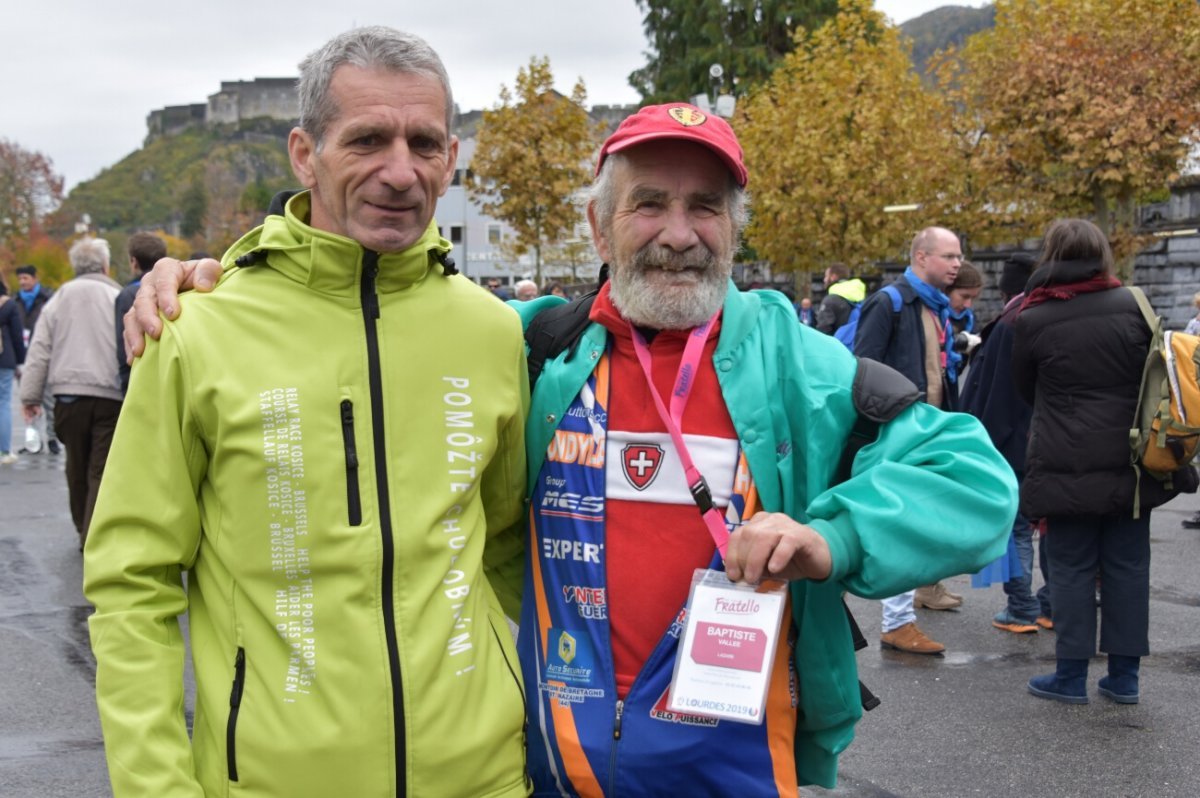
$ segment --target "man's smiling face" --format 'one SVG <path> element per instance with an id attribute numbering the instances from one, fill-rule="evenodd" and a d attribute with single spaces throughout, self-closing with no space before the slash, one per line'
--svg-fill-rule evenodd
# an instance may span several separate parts
<path id="1" fill-rule="evenodd" d="M 410 247 L 421 237 L 434 215 L 437 199 L 444 193 L 452 177 L 459 144 L 446 128 L 445 98 L 441 85 L 435 77 L 414 73 L 397 73 L 345 65 L 337 68 L 330 85 L 330 95 L 338 112 L 318 144 L 306 131 L 296 128 L 289 139 L 289 152 L 296 175 L 312 192 L 312 227 L 350 237 L 368 249 L 394 253 Z"/>

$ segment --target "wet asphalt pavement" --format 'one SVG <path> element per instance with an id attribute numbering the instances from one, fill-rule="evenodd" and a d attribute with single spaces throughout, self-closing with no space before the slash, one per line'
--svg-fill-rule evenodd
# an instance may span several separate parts
<path id="1" fill-rule="evenodd" d="M 802 795 L 829 798 L 903 798 L 1132 796 L 1193 798 L 1200 795 L 1200 530 L 1183 530 L 1178 522 L 1200 509 L 1200 496 L 1185 496 L 1154 512 L 1152 526 L 1151 656 L 1143 660 L 1140 705 L 1119 706 L 1095 694 L 1095 680 L 1105 672 L 1103 656 L 1092 662 L 1090 705 L 1069 706 L 1033 698 L 1024 689 L 1029 677 L 1054 669 L 1054 634 L 1012 635 L 990 627 L 991 616 L 1005 605 L 1001 587 L 971 590 L 967 576 L 946 581 L 967 599 L 961 612 L 919 611 L 918 624 L 949 649 L 944 657 L 922 657 L 879 649 L 879 603 L 850 599 L 871 647 L 858 655 L 862 678 L 884 701 L 859 724 L 856 741 L 843 756 L 837 789 L 803 788 Z M 39 454 L 0 468 L 0 798 L 90 798 L 110 795 L 94 698 L 94 663 L 89 649 L 86 622 L 90 610 L 81 594 L 81 560 L 68 511 L 61 456 Z"/>

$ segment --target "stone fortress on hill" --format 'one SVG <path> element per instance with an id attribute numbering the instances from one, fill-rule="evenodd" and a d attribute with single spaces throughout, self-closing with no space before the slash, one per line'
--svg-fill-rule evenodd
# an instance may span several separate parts
<path id="1" fill-rule="evenodd" d="M 238 123 L 244 120 L 263 117 L 285 121 L 297 120 L 300 114 L 296 86 L 297 78 L 286 78 L 256 78 L 250 81 L 223 81 L 219 91 L 209 96 L 206 103 L 170 106 L 152 111 L 147 117 L 147 143 L 163 136 L 174 135 L 190 128 Z"/>

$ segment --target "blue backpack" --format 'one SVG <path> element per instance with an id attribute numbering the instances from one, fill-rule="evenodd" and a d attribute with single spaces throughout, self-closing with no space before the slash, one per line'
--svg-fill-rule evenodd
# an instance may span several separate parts
<path id="1" fill-rule="evenodd" d="M 863 302 L 853 303 L 851 312 L 845 324 L 835 330 L 834 337 L 853 352 L 858 325 Z M 893 314 L 899 314 L 902 304 L 902 296 L 894 284 L 887 284 L 881 290 L 887 294 L 891 300 Z"/>

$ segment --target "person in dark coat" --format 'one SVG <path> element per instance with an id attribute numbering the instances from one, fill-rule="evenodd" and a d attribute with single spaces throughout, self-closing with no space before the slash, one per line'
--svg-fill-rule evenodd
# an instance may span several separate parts
<path id="1" fill-rule="evenodd" d="M 8 288 L 4 281 L 0 279 L 0 466 L 16 462 L 18 458 L 12 451 L 12 415 L 11 408 L 13 384 L 17 371 L 24 361 L 26 351 L 21 322 L 16 302 L 8 296 Z"/>
<path id="2" fill-rule="evenodd" d="M 1138 478 L 1130 463 L 1129 429 L 1136 412 L 1142 372 L 1152 336 L 1133 295 L 1115 278 L 1112 252 L 1102 231 L 1087 220 L 1065 219 L 1051 224 L 1016 320 L 1012 375 L 1019 393 L 1034 407 L 1021 492 L 1021 512 L 1029 518 L 1046 518 L 1057 659 L 1056 672 L 1031 678 L 1027 689 L 1036 696 L 1068 703 L 1087 703 L 1087 663 L 1096 651 L 1096 575 L 1101 576 L 1100 649 L 1108 653 L 1108 675 L 1099 680 L 1099 693 L 1121 704 L 1139 701 L 1139 659 L 1148 653 L 1150 510 L 1173 496 L 1156 479 Z M 1141 515 L 1134 517 L 1135 490 L 1140 490 Z"/>
<path id="3" fill-rule="evenodd" d="M 997 449 L 1006 459 L 1019 481 L 1023 478 L 1032 407 L 1017 392 L 1012 373 L 1014 325 L 1024 297 L 1024 287 L 1032 272 L 1034 259 L 1023 253 L 1017 253 L 1004 263 L 999 286 L 1005 305 L 1002 313 L 981 331 L 981 343 L 973 356 L 960 399 L 961 410 L 979 418 Z M 1002 583 L 1007 599 L 1005 608 L 994 616 L 992 623 L 996 628 L 1015 633 L 1034 633 L 1040 628 L 1053 629 L 1049 588 L 1049 574 L 1042 555 L 1045 584 L 1035 597 L 1032 591 L 1033 555 L 1033 525 L 1023 513 L 1017 513 L 1012 530 L 1012 547 L 1021 572 L 1012 574 Z"/>

